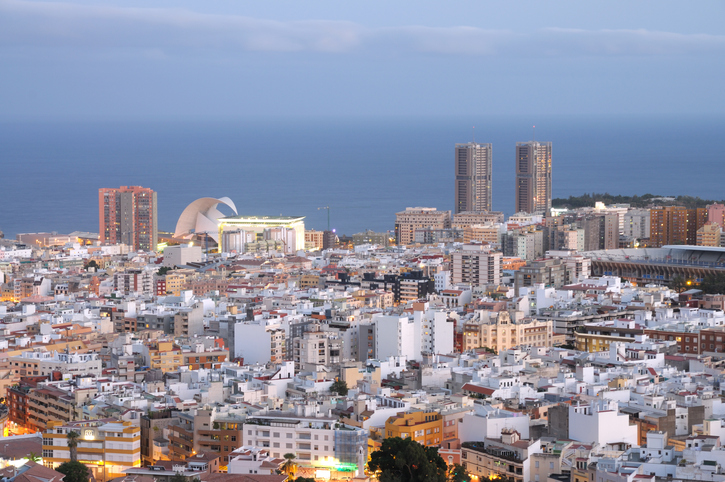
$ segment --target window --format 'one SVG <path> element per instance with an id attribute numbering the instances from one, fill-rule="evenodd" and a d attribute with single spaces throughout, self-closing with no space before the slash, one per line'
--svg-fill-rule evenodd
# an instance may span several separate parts
<path id="1" fill-rule="evenodd" d="M 539 461 L 535 461 L 535 468 L 539 468 Z"/>
<path id="2" fill-rule="evenodd" d="M 549 465 L 549 469 L 552 470 L 554 469 L 554 462 L 550 462 Z"/>

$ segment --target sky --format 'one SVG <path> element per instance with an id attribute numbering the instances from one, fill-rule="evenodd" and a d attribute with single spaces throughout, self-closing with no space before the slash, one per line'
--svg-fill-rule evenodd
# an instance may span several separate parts
<path id="1" fill-rule="evenodd" d="M 0 120 L 163 120 L 297 117 L 531 115 L 721 115 L 725 110 L 725 21 L 725 3 L 720 0 L 691 2 L 660 0 L 652 1 L 439 1 L 240 0 L 168 1 L 159 0 L 55 1 L 0 0 Z"/>

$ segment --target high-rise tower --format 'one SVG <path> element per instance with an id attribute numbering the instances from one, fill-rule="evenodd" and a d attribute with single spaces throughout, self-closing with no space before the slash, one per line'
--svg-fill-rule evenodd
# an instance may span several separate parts
<path id="1" fill-rule="evenodd" d="M 157 202 L 156 191 L 138 186 L 123 186 L 119 188 L 99 188 L 99 220 L 100 238 L 103 244 L 117 244 L 122 243 L 131 246 L 136 250 L 156 251 L 158 231 L 157 224 Z"/>
<path id="2" fill-rule="evenodd" d="M 516 173 L 515 202 L 516 212 L 544 214 L 551 208 L 552 196 L 552 142 L 543 142 L 531 141 L 529 142 L 517 142 L 516 147 Z"/>
<path id="3" fill-rule="evenodd" d="M 468 211 L 490 211 L 492 207 L 492 144 L 482 144 L 472 142 L 468 143 L 455 145 L 455 214 Z"/>

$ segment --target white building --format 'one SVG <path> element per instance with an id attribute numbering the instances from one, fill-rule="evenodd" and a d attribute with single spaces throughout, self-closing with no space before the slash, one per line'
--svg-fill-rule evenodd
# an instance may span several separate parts
<path id="1" fill-rule="evenodd" d="M 474 412 L 465 414 L 458 427 L 459 438 L 461 442 L 474 441 L 480 441 L 486 438 L 494 438 L 501 437 L 502 430 L 507 429 L 516 430 L 522 439 L 529 439 L 529 429 L 530 417 L 526 414 L 494 408 L 490 405 L 479 403 L 474 403 Z"/>
<path id="2" fill-rule="evenodd" d="M 252 474 L 275 475 L 285 461 L 285 458 L 275 458 L 271 456 L 269 450 L 253 446 L 242 446 L 233 451 L 229 456 L 229 461 L 227 465 L 227 474 Z"/>
<path id="3" fill-rule="evenodd" d="M 202 261 L 202 250 L 201 246 L 189 245 L 169 246 L 165 248 L 163 253 L 164 257 L 162 265 L 168 267 L 183 266 L 189 263 L 198 263 Z"/>
<path id="4" fill-rule="evenodd" d="M 611 400 L 597 400 L 587 404 L 577 404 L 569 407 L 569 439 L 587 443 L 596 443 L 602 445 L 618 446 L 622 448 L 629 446 L 638 446 L 638 439 L 637 426 L 629 424 L 629 415 L 618 413 L 618 402 Z"/>
<path id="5" fill-rule="evenodd" d="M 422 353 L 441 354 L 453 353 L 454 344 L 454 333 L 453 324 L 449 319 L 446 311 L 430 309 L 428 303 L 415 303 L 413 315 L 375 315 L 372 320 L 375 332 L 375 352 L 373 358 L 382 359 L 390 357 L 404 357 L 410 360 L 420 361 Z"/>
<path id="6" fill-rule="evenodd" d="M 355 465 L 357 461 L 357 447 L 367 445 L 368 430 L 344 426 L 338 422 L 336 417 L 319 415 L 316 411 L 319 406 L 314 405 L 296 405 L 294 412 L 269 411 L 265 413 L 255 414 L 247 419 L 244 425 L 243 436 L 243 444 L 268 449 L 274 458 L 282 458 L 287 452 L 295 455 L 297 464 L 304 467 L 313 467 L 321 469 L 335 469 L 342 464 Z"/>

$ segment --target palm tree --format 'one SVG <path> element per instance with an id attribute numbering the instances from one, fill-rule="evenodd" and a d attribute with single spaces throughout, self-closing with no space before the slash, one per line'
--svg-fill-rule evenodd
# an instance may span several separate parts
<path id="1" fill-rule="evenodd" d="M 286 459 L 284 463 L 281 468 L 282 472 L 289 476 L 291 476 L 295 473 L 296 465 L 293 460 L 297 457 L 291 453 L 287 453 L 282 456 Z"/>
<path id="2" fill-rule="evenodd" d="M 70 460 L 73 462 L 77 461 L 77 449 L 78 441 L 80 434 L 76 432 L 71 430 L 67 435 L 67 444 L 69 448 L 70 452 Z"/>

